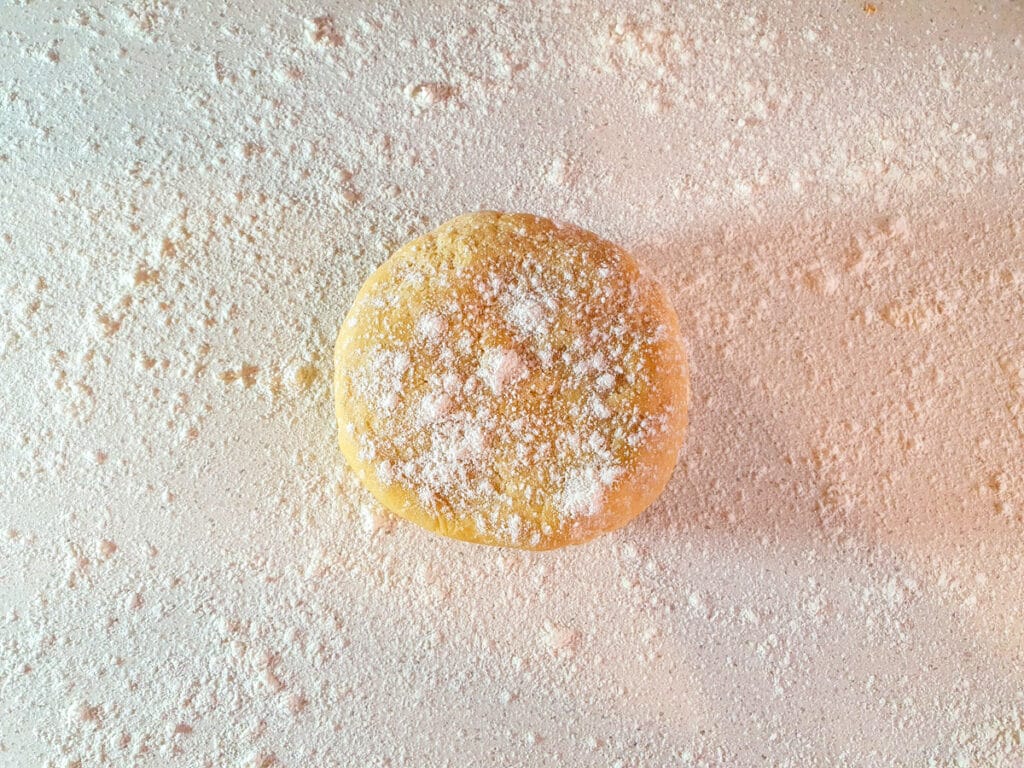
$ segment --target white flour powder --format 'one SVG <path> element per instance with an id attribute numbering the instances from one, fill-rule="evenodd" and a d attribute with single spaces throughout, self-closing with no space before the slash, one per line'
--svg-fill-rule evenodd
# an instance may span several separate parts
<path id="1" fill-rule="evenodd" d="M 1024 10 L 1016 3 L 622 3 L 546 0 L 530 3 L 121 2 L 17 2 L 0 7 L 0 766 L 800 766 L 1019 766 L 1024 764 L 1024 384 Z M 538 554 L 463 545 L 393 521 L 356 484 L 336 448 L 330 393 L 332 341 L 360 283 L 399 244 L 459 213 L 486 208 L 530 211 L 580 224 L 633 250 L 668 287 L 689 340 L 694 392 L 686 449 L 668 493 L 633 525 L 581 548 Z M 526 284 L 495 297 L 511 327 L 542 339 L 550 308 Z M 516 357 L 496 347 L 480 375 L 497 392 L 517 377 Z M 600 466 L 572 482 L 567 500 L 585 512 L 604 481 Z M 391 355 L 367 389 L 386 408 L 404 361 Z M 457 382 L 439 381 L 419 416 L 445 419 Z M 454 428 L 436 456 L 473 455 L 479 434 Z M 619 374 L 593 359 L 595 416 Z M 417 331 L 426 345 L 445 335 L 440 318 L 423 317 Z"/>

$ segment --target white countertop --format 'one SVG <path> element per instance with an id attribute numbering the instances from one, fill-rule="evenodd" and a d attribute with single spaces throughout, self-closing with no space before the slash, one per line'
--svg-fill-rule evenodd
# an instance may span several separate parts
<path id="1" fill-rule="evenodd" d="M 0 562 L 0 766 L 893 766 L 1024 765 L 1024 12 L 1019 3 L 679 3 L 544 1 L 503 4 L 124 1 L 120 3 L 21 2 L 0 7 Z M 576 222 L 632 249 L 668 286 L 690 344 L 694 395 L 687 444 L 668 492 L 634 524 L 583 547 L 541 554 L 492 549 L 442 539 L 387 516 L 357 484 L 336 449 L 330 389 L 332 340 L 358 286 L 398 244 L 461 212 L 483 208 L 524 210 Z"/>

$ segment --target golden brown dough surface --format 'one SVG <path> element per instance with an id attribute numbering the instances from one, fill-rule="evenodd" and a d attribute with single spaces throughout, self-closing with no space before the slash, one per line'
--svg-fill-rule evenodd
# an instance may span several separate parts
<path id="1" fill-rule="evenodd" d="M 460 216 L 399 249 L 365 282 L 344 322 L 335 351 L 335 400 L 341 450 L 360 479 L 387 509 L 430 530 L 467 541 L 532 549 L 545 549 L 583 542 L 625 524 L 652 503 L 667 483 L 681 447 L 687 418 L 688 377 L 677 317 L 660 286 L 624 250 L 584 230 L 531 215 L 481 212 Z"/>

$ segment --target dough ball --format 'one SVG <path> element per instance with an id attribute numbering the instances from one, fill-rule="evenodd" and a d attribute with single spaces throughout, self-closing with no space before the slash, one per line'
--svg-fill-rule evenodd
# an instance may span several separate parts
<path id="1" fill-rule="evenodd" d="M 392 512 L 437 533 L 472 542 L 530 549 L 547 549 L 583 542 L 624 525 L 651 504 L 667 484 L 683 441 L 689 392 L 685 354 L 677 317 L 661 287 L 627 252 L 589 232 L 532 215 L 480 212 L 461 216 L 398 249 L 362 286 L 341 328 L 335 352 L 335 400 L 341 451 L 363 484 Z"/>

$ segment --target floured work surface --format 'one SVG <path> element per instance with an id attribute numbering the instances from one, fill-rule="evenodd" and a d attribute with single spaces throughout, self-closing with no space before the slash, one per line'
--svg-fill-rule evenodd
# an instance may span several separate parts
<path id="1" fill-rule="evenodd" d="M 0 400 L 4 434 L 0 454 L 0 764 L 7 765 L 855 765 L 1019 766 L 1024 760 L 1024 573 L 1024 277 L 1021 8 L 1008 2 L 911 10 L 894 4 L 602 7 L 573 0 L 481 8 L 258 3 L 212 9 L 204 4 L 6 5 L 0 12 Z M 330 384 L 332 341 L 360 283 L 400 244 L 460 212 L 485 208 L 528 211 L 576 223 L 628 248 L 665 283 L 689 341 L 693 394 L 684 456 L 663 498 L 631 525 L 582 547 L 538 554 L 463 545 L 390 520 L 348 472 L 336 447 Z"/>

